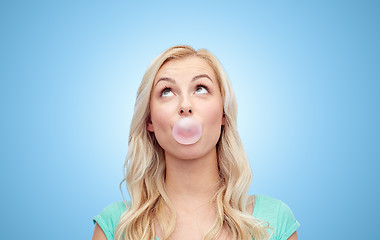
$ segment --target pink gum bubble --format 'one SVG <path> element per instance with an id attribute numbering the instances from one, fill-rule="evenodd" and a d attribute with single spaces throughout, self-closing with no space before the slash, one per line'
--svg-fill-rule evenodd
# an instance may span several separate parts
<path id="1" fill-rule="evenodd" d="M 183 117 L 185 118 L 180 118 L 175 124 L 172 131 L 172 134 L 175 140 L 179 143 L 184 145 L 188 145 L 196 143 L 200 138 L 202 134 L 202 129 L 201 125 L 198 121 L 193 118 L 189 117 Z"/>

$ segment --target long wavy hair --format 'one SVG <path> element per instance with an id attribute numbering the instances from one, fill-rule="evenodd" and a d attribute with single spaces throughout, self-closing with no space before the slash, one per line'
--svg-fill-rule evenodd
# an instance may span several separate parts
<path id="1" fill-rule="evenodd" d="M 174 59 L 179 59 L 191 56 L 196 56 L 205 60 L 213 69 L 219 84 L 224 105 L 225 122 L 217 145 L 218 167 L 221 184 L 213 199 L 217 212 L 216 220 L 202 239 L 209 240 L 217 239 L 221 233 L 223 224 L 234 239 L 268 239 L 267 225 L 254 217 L 249 213 L 247 208 L 250 203 L 248 193 L 252 177 L 251 169 L 237 130 L 237 102 L 229 80 L 222 66 L 215 56 L 208 51 L 203 49 L 195 51 L 192 47 L 180 45 L 169 48 L 155 59 L 148 68 L 138 89 L 134 112 L 130 128 L 129 143 L 128 151 L 124 167 L 124 180 L 127 184 L 127 188 L 131 198 L 131 202 L 121 217 L 115 231 L 115 240 L 134 240 L 138 239 L 151 240 L 155 238 L 154 219 L 158 221 L 162 230 L 164 240 L 169 239 L 175 229 L 176 219 L 176 213 L 165 189 L 165 173 L 166 169 L 164 151 L 155 139 L 154 134 L 147 130 L 147 123 L 150 118 L 150 97 L 155 76 L 163 64 Z"/>

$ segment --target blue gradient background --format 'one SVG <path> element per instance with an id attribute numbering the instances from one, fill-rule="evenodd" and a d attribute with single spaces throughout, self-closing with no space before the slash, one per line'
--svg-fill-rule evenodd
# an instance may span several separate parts
<path id="1" fill-rule="evenodd" d="M 254 172 L 251 194 L 264 194 L 281 199 L 290 206 L 301 225 L 298 231 L 299 239 L 376 239 L 379 210 L 379 79 L 379 40 L 380 5 L 378 1 L 248 1 L 244 2 L 216 1 L 167 2 L 109 1 L 4 1 L 0 2 L 1 38 L 0 104 L 1 108 L 1 239 L 90 239 L 94 228 L 91 218 L 109 204 L 122 199 L 119 189 L 127 146 L 128 133 L 138 84 L 152 59 L 172 45 L 188 44 L 196 48 L 207 48 L 219 58 L 228 73 L 236 93 L 239 105 L 238 124 L 240 133 Z"/>

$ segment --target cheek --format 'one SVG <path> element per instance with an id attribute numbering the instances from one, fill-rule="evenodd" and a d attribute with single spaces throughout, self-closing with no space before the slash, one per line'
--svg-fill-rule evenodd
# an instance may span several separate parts
<path id="1" fill-rule="evenodd" d="M 159 130 L 165 122 L 165 120 L 164 115 L 166 114 L 162 114 L 161 110 L 160 112 L 155 111 L 157 112 L 152 112 L 151 117 L 152 124 L 154 125 L 155 131 Z"/>
<path id="2" fill-rule="evenodd" d="M 214 124 L 219 123 L 217 124 L 222 123 L 223 111 L 223 107 L 222 103 L 218 102 L 208 105 L 203 105 L 202 107 L 203 115 L 207 117 L 208 121 L 209 122 Z"/>
<path id="3" fill-rule="evenodd" d="M 151 120 L 155 128 L 155 130 L 158 130 L 158 128 L 161 128 L 169 122 L 169 116 L 171 116 L 173 115 L 172 111 L 173 113 L 172 107 L 171 107 L 167 105 L 158 105 L 152 104 L 151 107 Z"/>

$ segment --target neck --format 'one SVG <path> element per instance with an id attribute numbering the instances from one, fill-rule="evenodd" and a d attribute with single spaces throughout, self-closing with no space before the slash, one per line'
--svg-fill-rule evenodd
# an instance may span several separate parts
<path id="1" fill-rule="evenodd" d="M 170 198 L 174 205 L 177 203 L 184 202 L 190 203 L 190 206 L 210 202 L 219 187 L 220 181 L 218 169 L 216 149 L 200 159 L 190 159 L 182 160 L 166 154 L 166 177 L 165 182 L 167 191 Z"/>

